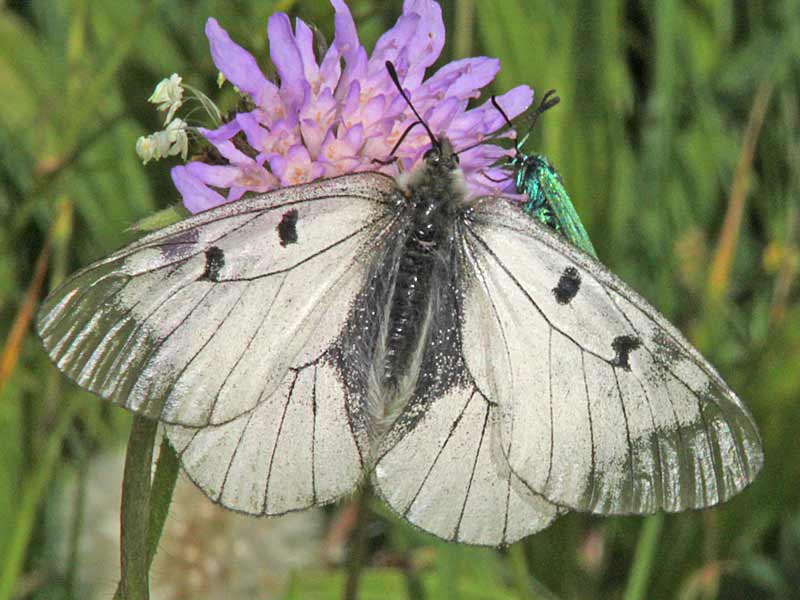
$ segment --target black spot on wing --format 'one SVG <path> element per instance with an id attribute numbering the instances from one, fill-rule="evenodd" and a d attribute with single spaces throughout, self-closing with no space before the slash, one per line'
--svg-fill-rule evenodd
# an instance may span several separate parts
<path id="1" fill-rule="evenodd" d="M 615 358 L 610 362 L 614 366 L 619 367 L 625 370 L 630 370 L 629 358 L 631 352 L 635 350 L 641 346 L 641 340 L 633 336 L 623 335 L 615 338 L 612 343 L 612 347 L 616 354 Z"/>
<path id="2" fill-rule="evenodd" d="M 669 368 L 673 367 L 683 356 L 682 352 L 672 338 L 669 337 L 666 333 L 661 330 L 657 330 L 653 338 L 653 356 L 657 364 Z"/>
<path id="3" fill-rule="evenodd" d="M 298 212 L 295 208 L 284 213 L 280 222 L 277 227 L 281 247 L 284 247 L 289 244 L 296 243 L 298 240 L 297 228 Z"/>
<path id="4" fill-rule="evenodd" d="M 197 229 L 189 229 L 171 237 L 168 241 L 164 242 L 159 245 L 163 257 L 168 263 L 184 257 L 187 253 L 192 251 L 194 244 L 196 244 L 199 238 L 199 233 Z"/>
<path id="5" fill-rule="evenodd" d="M 206 260 L 204 272 L 197 280 L 219 281 L 220 270 L 224 267 L 225 263 L 224 253 L 222 249 L 216 246 L 212 246 L 205 251 L 205 258 Z"/>
<path id="6" fill-rule="evenodd" d="M 560 278 L 556 286 L 552 291 L 555 296 L 558 303 L 564 305 L 569 304 L 575 297 L 580 289 L 581 279 L 577 269 L 570 266 L 565 269 Z"/>

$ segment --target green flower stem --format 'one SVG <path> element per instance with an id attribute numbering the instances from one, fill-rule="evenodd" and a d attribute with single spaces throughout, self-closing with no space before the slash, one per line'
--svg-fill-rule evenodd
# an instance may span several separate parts
<path id="1" fill-rule="evenodd" d="M 164 435 L 160 447 L 156 469 L 150 494 L 150 516 L 148 536 L 148 570 L 151 565 L 156 553 L 168 513 L 180 465 L 177 453 Z"/>
<path id="2" fill-rule="evenodd" d="M 623 600 L 639 600 L 647 597 L 646 591 L 648 585 L 654 557 L 663 525 L 664 513 L 659 513 L 645 519 L 638 540 L 633 563 L 629 575 Z"/>
<path id="3" fill-rule="evenodd" d="M 150 505 L 151 483 L 150 479 L 154 441 L 158 422 L 141 416 L 134 415 L 127 450 L 124 473 L 121 508 L 121 576 L 115 599 L 124 600 L 149 600 L 149 582 L 148 577 L 150 561 L 149 543 Z"/>
<path id="4" fill-rule="evenodd" d="M 134 431 L 132 427 L 123 486 L 123 528 L 128 521 L 125 515 L 125 498 L 129 496 L 135 500 L 138 493 L 149 499 L 149 521 L 146 534 L 146 562 L 144 566 L 145 582 L 157 550 L 169 510 L 180 465 L 177 454 L 165 436 L 162 440 L 153 481 L 148 494 L 143 487 L 137 487 L 129 478 L 128 464 L 132 457 L 131 443 L 135 453 L 140 454 L 144 452 L 142 436 L 138 434 L 134 444 Z M 136 479 L 146 472 L 149 476 L 152 459 L 152 449 L 154 441 L 149 440 L 150 458 L 145 462 L 143 453 L 141 458 L 144 462 L 140 464 L 137 460 L 140 469 L 139 473 L 133 473 Z M 135 600 L 136 596 L 123 594 L 123 583 L 121 579 L 113 600 Z M 134 531 L 140 530 L 144 517 L 134 525 Z M 135 420 L 145 421 L 154 425 L 155 423 L 141 417 L 135 417 Z M 125 552 L 125 538 L 123 534 L 122 551 Z"/>
<path id="5" fill-rule="evenodd" d="M 357 511 L 356 524 L 352 534 L 347 569 L 347 576 L 343 600 L 357 600 L 358 588 L 366 550 L 366 523 L 369 512 L 368 506 L 371 490 L 368 484 L 364 484 L 357 493 Z"/>

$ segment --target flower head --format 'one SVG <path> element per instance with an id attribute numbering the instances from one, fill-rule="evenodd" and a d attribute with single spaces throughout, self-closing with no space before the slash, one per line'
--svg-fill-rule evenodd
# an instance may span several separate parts
<path id="1" fill-rule="evenodd" d="M 370 57 L 359 41 L 350 11 L 343 0 L 331 0 L 335 11 L 335 39 L 321 58 L 315 55 L 312 29 L 298 18 L 293 29 L 289 17 L 279 12 L 268 20 L 270 55 L 281 83 L 272 83 L 259 68 L 254 57 L 234 42 L 213 18 L 208 20 L 206 30 L 214 63 L 225 78 L 252 101 L 252 110 L 240 112 L 218 128 L 197 130 L 218 152 L 223 164 L 213 165 L 195 162 L 173 168 L 172 177 L 190 211 L 197 212 L 241 197 L 245 192 L 263 192 L 282 186 L 308 182 L 318 178 L 361 171 L 378 170 L 391 175 L 414 169 L 432 143 L 422 127 L 413 128 L 394 152 L 395 162 L 384 164 L 402 135 L 416 119 L 390 77 L 385 65 L 388 60 L 395 65 L 401 83 L 419 113 L 436 135 L 446 135 L 460 153 L 460 164 L 473 194 L 513 192 L 513 183 L 505 171 L 493 165 L 510 152 L 495 144 L 481 144 L 505 124 L 502 115 L 488 102 L 474 109 L 467 106 L 498 73 L 499 60 L 485 57 L 463 59 L 447 64 L 426 80 L 425 73 L 442 51 L 445 33 L 440 6 L 431 0 L 406 0 L 398 23 L 380 37 Z M 528 108 L 534 93 L 526 86 L 516 87 L 498 99 L 511 118 Z"/>

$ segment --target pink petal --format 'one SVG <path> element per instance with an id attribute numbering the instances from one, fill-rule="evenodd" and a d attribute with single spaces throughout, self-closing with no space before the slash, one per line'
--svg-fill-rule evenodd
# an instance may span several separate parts
<path id="1" fill-rule="evenodd" d="M 335 16 L 334 20 L 335 28 L 335 37 L 332 45 L 337 51 L 348 63 L 353 61 L 361 48 L 354 21 L 347 5 L 343 0 L 330 0 L 335 10 Z"/>
<path id="2" fill-rule="evenodd" d="M 229 35 L 218 23 L 215 19 L 209 18 L 206 23 L 205 31 L 210 44 L 210 48 L 213 62 L 219 71 L 240 90 L 249 95 L 258 106 L 265 107 L 271 105 L 277 97 L 277 89 L 262 73 L 254 57 L 240 46 L 232 41 Z"/>
<path id="3" fill-rule="evenodd" d="M 187 163 L 186 168 L 189 173 L 205 184 L 215 187 L 228 187 L 232 185 L 240 175 L 240 169 L 234 166 L 226 165 L 211 165 L 196 161 Z"/>
<path id="4" fill-rule="evenodd" d="M 246 188 L 233 185 L 229 190 L 227 196 L 227 201 L 230 202 L 240 199 L 246 192 L 251 191 Z"/>
<path id="5" fill-rule="evenodd" d="M 362 48 L 358 48 L 352 57 L 345 60 L 345 67 L 338 84 L 337 89 L 337 98 L 341 99 L 352 87 L 355 84 L 361 85 L 360 82 L 366 80 L 366 76 L 369 63 L 366 51 Z"/>
<path id="6" fill-rule="evenodd" d="M 427 115 L 427 124 L 435 134 L 447 136 L 447 132 L 453 119 L 462 107 L 462 103 L 456 98 L 451 97 L 435 105 L 433 109 Z"/>
<path id="7" fill-rule="evenodd" d="M 342 138 L 350 146 L 355 149 L 359 149 L 364 143 L 364 127 L 362 124 L 358 124 L 348 130 Z"/>
<path id="8" fill-rule="evenodd" d="M 510 119 L 513 119 L 526 110 L 531 104 L 533 100 L 533 90 L 529 87 L 525 85 L 521 85 L 514 88 L 496 98 L 497 102 L 506 113 Z"/>
<path id="9" fill-rule="evenodd" d="M 317 121 L 310 119 L 304 119 L 300 121 L 300 126 L 302 138 L 305 145 L 308 149 L 310 154 L 315 157 L 319 155 L 321 146 L 326 134 L 330 130 L 321 126 Z"/>
<path id="10" fill-rule="evenodd" d="M 299 107 L 304 97 L 304 84 L 307 85 L 304 74 L 302 57 L 292 30 L 290 20 L 284 12 L 271 15 L 268 22 L 268 33 L 270 44 L 270 56 L 281 81 L 281 96 L 292 109 Z"/>
<path id="11" fill-rule="evenodd" d="M 305 79 L 313 85 L 318 85 L 320 72 L 316 60 L 314 49 L 313 33 L 306 23 L 299 19 L 296 19 L 295 34 L 297 46 L 302 62 Z"/>
<path id="12" fill-rule="evenodd" d="M 486 136 L 494 132 L 506 124 L 505 120 L 502 115 L 491 102 L 487 101 L 479 107 L 458 115 L 451 126 L 458 130 L 471 133 L 476 136 Z M 531 103 L 533 99 L 533 91 L 527 86 L 521 85 L 496 98 L 497 102 L 511 119 L 522 113 Z"/>
<path id="13" fill-rule="evenodd" d="M 441 53 L 445 39 L 445 30 L 440 6 L 435 2 L 427 0 L 416 0 L 418 1 L 405 2 L 403 10 L 404 14 L 414 13 L 420 16 L 420 23 L 411 42 L 403 49 L 401 62 L 408 64 L 409 68 L 407 78 L 403 83 L 412 88 L 416 88 L 421 84 L 426 69 L 434 63 Z"/>
<path id="14" fill-rule="evenodd" d="M 233 163 L 245 163 L 253 160 L 236 148 L 232 141 L 231 141 L 224 136 L 219 134 L 220 129 L 225 128 L 232 123 L 239 127 L 238 123 L 235 120 L 217 130 L 208 130 L 204 128 L 197 128 L 200 133 L 210 142 L 211 142 L 220 153 L 224 157 Z"/>
<path id="15" fill-rule="evenodd" d="M 241 129 L 240 125 L 234 120 L 220 126 L 217 129 L 211 130 L 203 128 L 199 128 L 199 130 L 210 143 L 214 144 L 226 141 L 234 137 Z"/>
<path id="16" fill-rule="evenodd" d="M 264 147 L 269 135 L 269 130 L 261 125 L 257 117 L 252 111 L 248 113 L 238 113 L 235 118 L 235 122 L 239 125 L 241 129 L 245 134 L 249 145 L 256 150 L 260 150 Z"/>
<path id="17" fill-rule="evenodd" d="M 171 177 L 175 186 L 183 198 L 183 203 L 190 212 L 194 213 L 198 213 L 220 205 L 225 203 L 225 198 L 205 185 L 201 180 L 196 177 L 188 170 L 187 166 L 181 165 L 174 167 L 171 171 Z"/>
<path id="18" fill-rule="evenodd" d="M 399 53 L 412 41 L 420 24 L 420 16 L 416 14 L 404 14 L 398 20 L 396 24 L 379 38 L 370 57 L 370 73 L 375 74 L 385 72 L 385 61 L 393 61 L 403 84 L 405 73 L 409 65 L 407 60 L 398 60 Z"/>
<path id="19" fill-rule="evenodd" d="M 479 91 L 493 80 L 500 68 L 500 60 L 483 57 L 475 57 L 454 61 L 445 65 L 440 69 L 422 85 L 419 95 L 435 94 L 439 97 L 454 96 L 461 98 L 468 98 L 475 97 Z"/>

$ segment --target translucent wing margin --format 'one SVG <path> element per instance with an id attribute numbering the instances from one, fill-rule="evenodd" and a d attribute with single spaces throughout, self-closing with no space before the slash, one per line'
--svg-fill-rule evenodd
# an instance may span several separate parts
<path id="1" fill-rule="evenodd" d="M 84 388 L 140 414 L 163 421 L 189 475 L 211 498 L 230 508 L 256 514 L 277 514 L 329 501 L 352 489 L 361 475 L 361 460 L 345 407 L 346 400 L 336 344 L 368 269 L 364 257 L 391 226 L 394 213 L 388 206 L 396 187 L 392 179 L 376 174 L 360 174 L 285 189 L 213 209 L 149 235 L 77 273 L 51 294 L 40 309 L 37 328 L 47 351 L 60 370 Z"/>
<path id="2" fill-rule="evenodd" d="M 557 505 L 606 514 L 645 513 L 709 506 L 730 498 L 753 480 L 764 463 L 758 430 L 746 408 L 707 362 L 656 310 L 603 266 L 559 238 L 502 199 L 483 198 L 462 235 L 465 260 L 471 273 L 464 301 L 464 357 L 477 384 L 499 407 L 502 448 L 514 473 L 534 490 Z"/>

